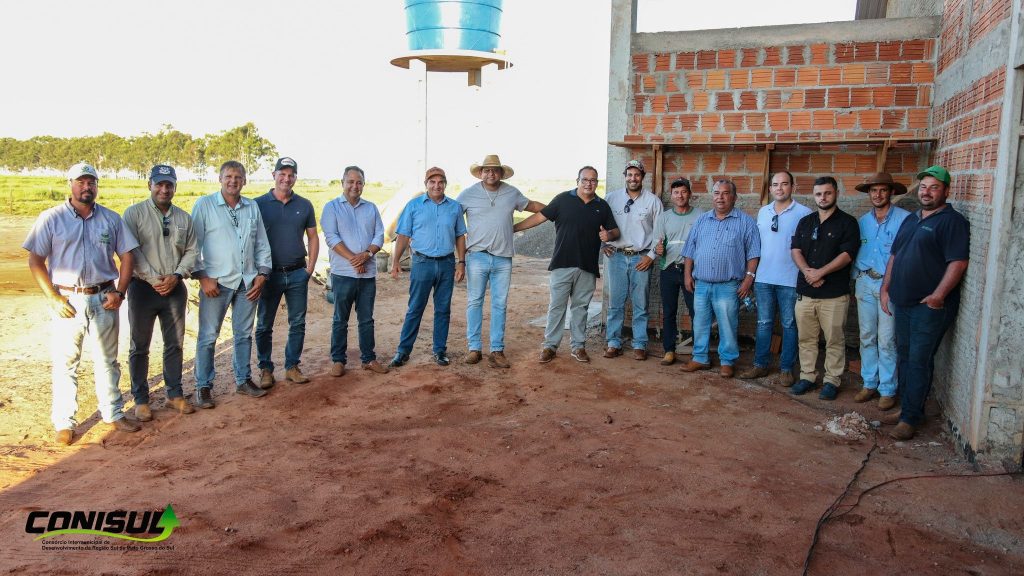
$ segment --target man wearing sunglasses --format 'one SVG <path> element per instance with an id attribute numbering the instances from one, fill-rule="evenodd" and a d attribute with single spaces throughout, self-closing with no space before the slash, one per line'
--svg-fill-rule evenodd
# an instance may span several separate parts
<path id="1" fill-rule="evenodd" d="M 757 325 L 754 365 L 737 375 L 742 379 L 752 379 L 766 376 L 771 373 L 771 345 L 776 310 L 782 327 L 782 339 L 779 384 L 787 388 L 795 383 L 793 372 L 797 353 L 797 329 L 795 317 L 796 289 L 798 271 L 791 254 L 791 240 L 800 219 L 811 213 L 811 209 L 793 199 L 792 195 L 796 187 L 792 174 L 787 171 L 780 171 L 771 176 L 770 191 L 774 201 L 758 210 L 757 225 L 761 241 L 761 256 L 754 285 L 754 293 L 757 304 Z"/>
<path id="2" fill-rule="evenodd" d="M 622 330 L 627 299 L 632 304 L 632 346 L 635 360 L 647 360 L 647 293 L 651 268 L 657 255 L 655 251 L 654 224 L 657 217 L 664 209 L 661 198 L 643 189 L 644 165 L 640 160 L 630 160 L 624 169 L 625 187 L 608 193 L 605 199 L 613 212 L 620 234 L 618 238 L 609 239 L 606 230 L 602 230 L 601 240 L 605 243 L 604 253 L 607 257 L 607 284 L 609 288 L 609 307 L 607 315 L 607 325 L 605 358 L 614 358 L 622 354 Z"/>
<path id="3" fill-rule="evenodd" d="M 837 207 L 838 183 L 830 175 L 815 179 L 813 192 L 817 210 L 801 219 L 792 240 L 792 257 L 798 268 L 796 314 L 801 372 L 800 379 L 789 391 L 794 395 L 802 395 L 816 387 L 819 333 L 824 332 L 826 344 L 824 384 L 818 398 L 831 401 L 837 397 L 842 375 L 846 367 L 844 330 L 849 303 L 851 265 L 857 256 L 861 244 L 857 220 Z"/>
<path id="4" fill-rule="evenodd" d="M 128 207 L 123 214 L 124 224 L 140 243 L 134 251 L 135 263 L 132 279 L 127 291 L 128 315 L 130 330 L 129 372 L 137 419 L 144 422 L 152 420 L 149 383 L 149 353 L 155 322 L 159 319 L 163 342 L 163 378 L 168 407 L 182 414 L 190 414 L 195 410 L 183 397 L 182 383 L 183 347 L 188 292 L 182 280 L 191 273 L 197 258 L 197 241 L 191 215 L 172 203 L 176 190 L 176 172 L 172 166 L 156 165 L 151 170 L 149 185 L 151 198 Z"/>

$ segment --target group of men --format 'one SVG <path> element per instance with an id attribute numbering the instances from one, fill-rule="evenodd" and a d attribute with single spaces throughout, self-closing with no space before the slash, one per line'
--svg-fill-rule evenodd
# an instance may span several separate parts
<path id="1" fill-rule="evenodd" d="M 626 302 L 632 306 L 632 347 L 635 360 L 647 360 L 647 294 L 652 267 L 659 272 L 664 317 L 662 365 L 676 362 L 678 303 L 681 292 L 693 325 L 693 354 L 683 371 L 709 370 L 712 323 L 718 321 L 720 374 L 731 378 L 739 352 L 737 336 L 739 304 L 757 296 L 756 359 L 741 379 L 770 375 L 772 334 L 777 311 L 782 327 L 780 382 L 798 396 L 816 387 L 819 334 L 824 331 L 826 348 L 821 399 L 835 399 L 845 367 L 844 325 L 848 309 L 851 274 L 855 274 L 864 386 L 855 398 L 859 403 L 880 395 L 879 408 L 893 408 L 898 389 L 903 410 L 893 418 L 895 438 L 910 438 L 921 421 L 937 345 L 957 313 L 960 280 L 968 264 L 968 222 L 948 204 L 950 174 L 936 165 L 919 174 L 921 210 L 914 215 L 890 203 L 907 189 L 884 172 L 867 178 L 857 189 L 870 195 L 872 209 L 858 221 L 837 207 L 838 183 L 827 175 L 814 181 L 815 212 L 793 200 L 795 181 L 787 171 L 771 176 L 772 203 L 761 208 L 756 221 L 737 208 L 737 188 L 731 180 L 717 180 L 712 187 L 711 209 L 705 212 L 691 205 L 692 189 L 686 178 L 671 182 L 671 209 L 643 186 L 645 167 L 636 159 L 624 168 L 625 187 L 597 197 L 598 173 L 591 165 L 579 169 L 576 188 L 559 194 L 547 205 L 531 200 L 506 181 L 514 172 L 494 154 L 469 169 L 478 182 L 454 199 L 446 195 L 446 172 L 434 166 L 425 172 L 425 194 L 410 199 L 399 218 L 390 274 L 398 279 L 403 252 L 412 250 L 408 308 L 396 353 L 386 367 L 376 358 L 373 311 L 376 293 L 376 254 L 383 248 L 384 226 L 377 206 L 361 197 L 366 177 L 358 165 L 344 168 L 341 196 L 325 204 L 320 220 L 329 254 L 334 313 L 331 336 L 331 376 L 340 377 L 346 372 L 348 321 L 355 306 L 361 367 L 378 374 L 408 363 L 431 292 L 434 300 L 433 360 L 448 366 L 447 343 L 454 283 L 468 280 L 466 364 L 483 361 L 483 303 L 490 288 L 489 366 L 508 369 L 504 348 L 505 319 L 511 280 L 513 233 L 552 220 L 556 238 L 550 265 L 550 298 L 540 363 L 554 361 L 562 339 L 568 306 L 572 359 L 591 362 L 585 348 L 588 311 L 604 255 L 608 301 L 605 359 L 622 355 Z M 310 382 L 299 367 L 304 344 L 308 286 L 320 249 L 312 203 L 294 192 L 299 167 L 293 158 L 283 157 L 274 164 L 274 187 L 255 200 L 242 196 L 247 170 L 237 161 L 224 162 L 219 171 L 220 190 L 199 199 L 190 214 L 173 204 L 177 181 L 173 166 L 154 165 L 149 178 L 150 198 L 127 208 L 123 217 L 97 203 L 99 177 L 94 167 L 80 162 L 69 170 L 70 198 L 41 214 L 25 242 L 32 273 L 52 307 L 53 400 L 51 417 L 60 445 L 74 441 L 78 366 L 85 337 L 92 341 L 99 412 L 117 431 L 134 432 L 153 417 L 149 404 L 149 348 L 157 319 L 163 336 L 163 376 L 169 408 L 186 415 L 196 407 L 213 409 L 214 347 L 230 308 L 236 393 L 261 398 L 276 382 L 272 351 L 273 324 L 283 297 L 287 310 L 288 335 L 284 351 L 285 379 L 298 384 Z M 186 402 L 182 387 L 182 352 L 187 298 L 184 278 L 197 278 L 200 286 L 194 399 Z M 126 299 L 131 333 L 129 368 L 136 419 L 124 417 L 117 358 L 118 309 Z M 254 321 L 260 379 L 253 381 L 250 364 Z M 514 211 L 534 213 L 513 226 Z M 792 376 L 799 349 L 800 379 Z"/>
<path id="2" fill-rule="evenodd" d="M 831 175 L 817 178 L 813 185 L 814 211 L 793 199 L 796 183 L 792 174 L 783 170 L 770 177 L 771 202 L 759 210 L 756 221 L 736 207 L 738 189 L 730 179 L 713 182 L 710 209 L 706 213 L 690 205 L 692 191 L 688 179 L 671 182 L 671 209 L 665 210 L 659 197 L 641 188 L 645 173 L 643 163 L 634 159 L 625 166 L 625 188 L 608 192 L 604 202 L 594 194 L 598 172 L 588 165 L 579 171 L 576 189 L 558 195 L 547 207 L 513 227 L 517 232 L 553 219 L 557 232 L 550 267 L 550 301 L 540 363 L 555 359 L 569 305 L 572 359 L 589 363 L 585 345 L 587 310 L 599 274 L 598 255 L 605 253 L 608 297 L 605 358 L 621 356 L 625 302 L 632 304 L 632 357 L 641 361 L 647 358 L 647 297 L 651 266 L 658 263 L 663 316 L 663 366 L 676 362 L 678 304 L 681 291 L 692 322 L 693 353 L 683 372 L 711 369 L 709 348 L 713 323 L 717 322 L 720 375 L 732 378 L 739 355 L 738 335 L 740 303 L 758 308 L 754 364 L 737 375 L 747 380 L 770 375 L 776 313 L 781 323 L 780 384 L 798 396 L 818 387 L 819 340 L 824 333 L 826 355 L 819 399 L 835 400 L 846 365 L 845 327 L 853 278 L 859 316 L 862 388 L 853 399 L 862 403 L 877 397 L 880 410 L 893 409 L 899 392 L 902 410 L 882 419 L 895 426 L 892 437 L 909 440 L 923 419 L 924 403 L 931 386 L 934 354 L 958 310 L 960 284 L 969 256 L 969 227 L 966 219 L 947 203 L 951 178 L 944 168 L 935 165 L 918 174 L 921 210 L 913 214 L 892 204 L 892 197 L 908 191 L 888 173 L 875 173 L 855 188 L 869 196 L 872 209 L 857 219 L 838 208 L 839 185 Z M 793 374 L 799 352 L 799 379 Z"/>
<path id="3" fill-rule="evenodd" d="M 163 342 L 163 376 L 168 408 L 186 415 L 198 408 L 214 408 L 215 346 L 228 310 L 231 314 L 235 392 L 258 399 L 277 383 L 272 355 L 273 327 L 282 298 L 287 309 L 288 336 L 284 351 L 285 379 L 298 384 L 310 382 L 299 367 L 304 346 L 308 286 L 320 249 L 313 203 L 293 192 L 299 171 L 295 160 L 284 156 L 274 164 L 274 187 L 254 200 L 241 195 L 247 182 L 244 164 L 226 161 L 219 169 L 220 190 L 198 199 L 190 214 L 173 204 L 178 180 L 173 166 L 154 165 L 148 181 L 150 198 L 126 208 L 123 217 L 97 203 L 100 176 L 90 164 L 78 163 L 68 171 L 69 200 L 40 214 L 23 246 L 29 253 L 29 269 L 52 307 L 52 420 L 59 445 L 72 444 L 77 424 L 77 373 L 85 338 L 93 350 L 97 398 L 102 419 L 121 432 L 135 432 L 154 417 L 150 408 L 149 351 L 155 324 L 159 319 Z M 445 197 L 445 171 L 432 167 L 426 175 L 427 194 L 408 203 L 399 225 L 398 252 L 411 245 L 414 255 L 409 311 L 392 368 L 407 363 L 430 292 L 435 294 L 434 359 L 447 366 L 446 344 L 453 282 L 463 280 L 469 249 L 468 364 L 482 360 L 482 307 L 489 285 L 491 296 L 490 366 L 509 368 L 504 352 L 504 329 L 512 259 L 512 211 L 544 208 L 502 180 L 514 172 L 495 155 L 469 169 L 480 181 L 454 200 Z M 343 376 L 347 359 L 348 321 L 355 306 L 362 368 L 377 373 L 389 372 L 375 355 L 373 310 L 376 292 L 376 253 L 382 248 L 384 227 L 377 206 L 361 197 L 366 177 L 357 165 L 343 170 L 343 194 L 326 204 L 320 219 L 329 253 L 334 309 L 331 339 L 331 376 Z M 189 403 L 182 388 L 183 346 L 188 292 L 182 280 L 189 277 L 199 280 L 198 333 L 195 360 L 195 396 Z M 124 417 L 118 360 L 119 308 L 127 300 L 131 337 L 129 368 L 135 419 Z M 254 322 L 259 375 L 256 383 L 250 369 Z"/>

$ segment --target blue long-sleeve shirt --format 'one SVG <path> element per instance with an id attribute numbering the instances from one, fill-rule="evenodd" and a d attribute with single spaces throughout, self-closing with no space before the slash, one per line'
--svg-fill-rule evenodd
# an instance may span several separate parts
<path id="1" fill-rule="evenodd" d="M 197 278 L 211 277 L 216 278 L 219 284 L 228 288 L 237 289 L 243 280 L 246 288 L 251 286 L 256 275 L 272 271 L 271 251 L 259 208 L 253 199 L 242 197 L 234 209 L 228 206 L 221 192 L 217 191 L 198 200 L 193 208 L 192 217 L 197 240 L 198 258 L 192 275 Z"/>
<path id="2" fill-rule="evenodd" d="M 342 195 L 325 204 L 321 218 L 321 225 L 329 251 L 330 269 L 332 274 L 356 278 L 373 278 L 377 274 L 375 257 L 367 260 L 365 273 L 357 273 L 348 260 L 335 251 L 334 247 L 341 242 L 351 252 L 357 254 L 367 250 L 370 245 L 383 246 L 384 240 L 384 226 L 378 209 L 375 204 L 360 198 L 354 207 Z"/>

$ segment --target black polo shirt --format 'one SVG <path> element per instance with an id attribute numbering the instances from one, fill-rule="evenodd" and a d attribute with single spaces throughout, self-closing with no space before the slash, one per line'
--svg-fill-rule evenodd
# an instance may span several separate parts
<path id="1" fill-rule="evenodd" d="M 283 203 L 275 197 L 272 189 L 264 195 L 257 197 L 255 201 L 259 207 L 272 252 L 272 264 L 274 268 L 292 266 L 303 263 L 306 257 L 305 232 L 307 228 L 316 228 L 315 212 L 312 203 L 308 200 L 294 193 L 288 203 Z"/>
<path id="2" fill-rule="evenodd" d="M 888 293 L 891 301 L 900 306 L 913 306 L 932 293 L 941 281 L 950 262 L 969 260 L 969 244 L 970 238 L 969 221 L 948 204 L 945 208 L 922 220 L 920 211 L 913 213 L 904 220 L 892 244 L 891 253 L 894 257 Z M 959 284 L 946 296 L 947 303 L 959 302 L 960 288 Z"/>
<path id="3" fill-rule="evenodd" d="M 560 268 L 578 268 L 599 276 L 599 254 L 602 243 L 599 236 L 601 226 L 608 231 L 618 228 L 611 209 L 605 200 L 596 196 L 588 203 L 583 202 L 575 189 L 558 194 L 541 212 L 547 219 L 554 222 L 556 231 L 553 255 L 548 270 L 554 270 Z"/>
<path id="4" fill-rule="evenodd" d="M 798 273 L 796 290 L 798 294 L 814 298 L 836 298 L 850 293 L 850 276 L 853 263 L 856 259 L 860 244 L 859 224 L 854 217 L 837 208 L 823 223 L 819 219 L 819 214 L 817 210 L 804 217 L 799 221 L 791 243 L 791 249 L 800 249 L 808 265 L 813 268 L 823 268 L 843 252 L 850 254 L 851 261 L 848 265 L 825 276 L 823 285 L 816 288 L 808 284 L 802 271 Z"/>

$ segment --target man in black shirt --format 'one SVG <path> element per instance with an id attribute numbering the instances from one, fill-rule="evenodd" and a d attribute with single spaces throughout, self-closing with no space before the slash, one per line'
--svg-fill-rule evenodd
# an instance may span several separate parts
<path id="1" fill-rule="evenodd" d="M 860 243 L 858 222 L 854 217 L 837 208 L 838 186 L 836 180 L 828 175 L 816 179 L 813 190 L 817 211 L 802 218 L 798 224 L 791 246 L 792 257 L 798 268 L 796 315 L 801 373 L 799 381 L 791 389 L 792 394 L 801 395 L 816 387 L 819 333 L 823 331 L 826 339 L 826 351 L 824 385 L 819 395 L 821 399 L 832 400 L 836 398 L 845 366 L 845 337 L 844 330 L 849 302 L 851 264 L 856 258 Z"/>
<path id="2" fill-rule="evenodd" d="M 543 347 L 539 361 L 544 364 L 553 360 L 563 336 L 567 303 L 570 299 L 571 356 L 579 362 L 590 362 L 585 349 L 588 305 L 592 298 L 599 273 L 599 254 L 602 243 L 614 240 L 620 234 L 611 209 L 606 201 L 596 196 L 597 170 L 590 166 L 585 166 L 578 173 L 577 188 L 557 195 L 545 208 L 512 227 L 515 232 L 529 229 L 548 220 L 555 222 L 556 235 L 554 250 L 550 265 L 550 298 Z"/>
<path id="3" fill-rule="evenodd" d="M 945 332 L 956 318 L 960 300 L 960 283 L 968 266 L 969 252 L 969 222 L 947 202 L 950 182 L 950 174 L 941 166 L 933 166 L 918 174 L 920 182 L 918 194 L 922 209 L 904 219 L 893 243 L 880 294 L 883 311 L 894 314 L 897 352 L 897 374 L 902 412 L 882 418 L 885 424 L 899 424 L 889 435 L 898 440 L 910 440 L 923 419 L 924 404 L 931 387 L 935 354 Z"/>

